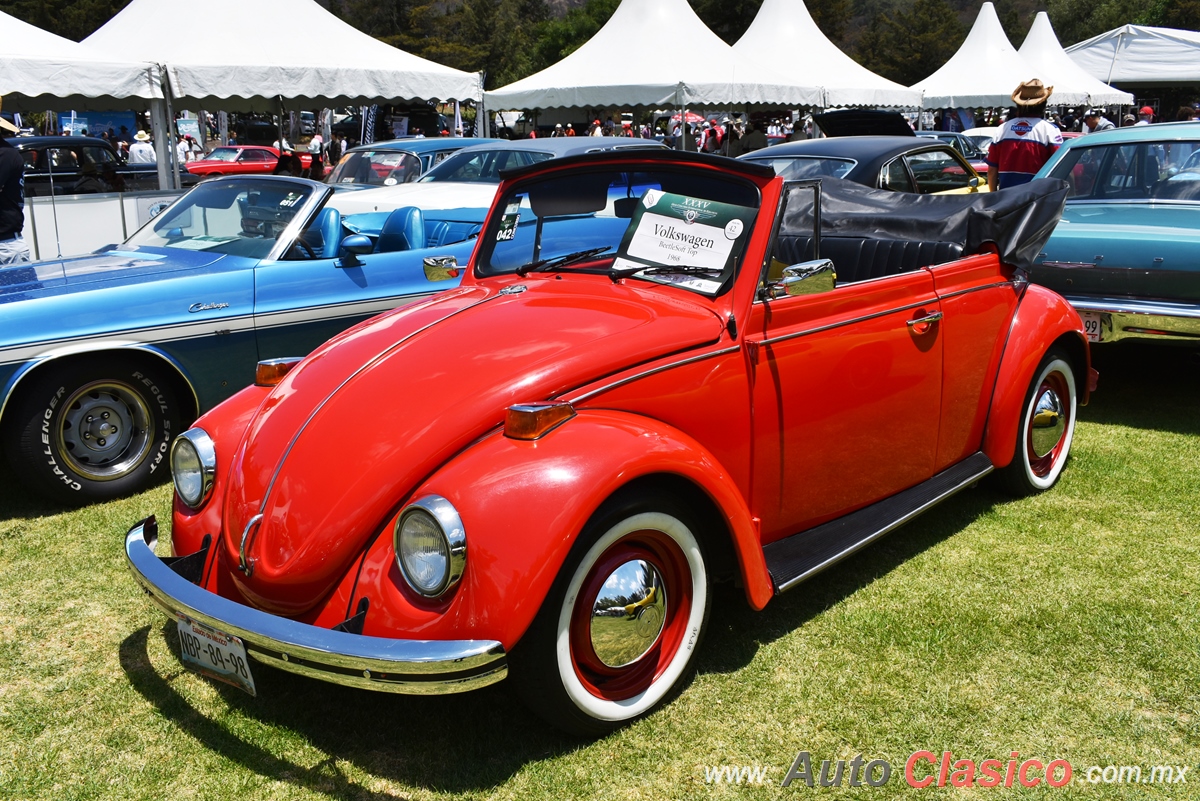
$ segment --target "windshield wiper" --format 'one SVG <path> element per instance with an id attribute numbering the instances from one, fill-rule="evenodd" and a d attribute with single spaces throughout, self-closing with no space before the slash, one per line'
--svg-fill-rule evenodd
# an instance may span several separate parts
<path id="1" fill-rule="evenodd" d="M 516 275 L 523 276 L 534 271 L 546 271 L 559 268 L 584 259 L 613 250 L 608 245 L 579 251 L 548 259 L 544 259 L 528 263 L 516 268 Z"/>
<path id="2" fill-rule="evenodd" d="M 653 266 L 622 268 L 615 268 L 609 271 L 610 276 L 614 282 L 620 279 L 638 274 L 645 275 L 672 274 L 692 274 L 721 273 L 724 269 L 690 265 L 670 265 L 668 266 Z"/>

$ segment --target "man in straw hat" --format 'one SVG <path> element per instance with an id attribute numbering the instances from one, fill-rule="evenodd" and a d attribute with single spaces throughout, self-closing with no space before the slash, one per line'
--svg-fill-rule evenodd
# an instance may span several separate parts
<path id="1" fill-rule="evenodd" d="M 145 163 L 152 164 L 156 163 L 156 154 L 154 148 L 150 143 L 151 138 L 144 130 L 139 130 L 134 137 L 134 142 L 129 149 L 129 156 L 128 161 L 131 163 Z"/>
<path id="2" fill-rule="evenodd" d="M 1016 114 L 1003 124 L 987 154 L 989 189 L 993 191 L 1027 183 L 1064 141 L 1059 130 L 1044 119 L 1046 103 L 1053 90 L 1053 86 L 1045 86 L 1038 78 L 1021 83 L 1011 95 L 1016 107 Z"/>
<path id="3" fill-rule="evenodd" d="M 6 136 L 19 133 L 19 128 L 0 116 L 0 267 L 29 262 L 29 249 L 22 236 L 24 220 L 23 206 L 24 192 L 24 162 L 21 153 L 6 141 Z"/>

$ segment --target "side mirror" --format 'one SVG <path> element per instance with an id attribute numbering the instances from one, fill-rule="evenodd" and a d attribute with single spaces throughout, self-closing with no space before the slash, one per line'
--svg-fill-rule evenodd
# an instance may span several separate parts
<path id="1" fill-rule="evenodd" d="M 816 259 L 788 266 L 784 269 L 780 281 L 769 286 L 770 298 L 777 298 L 781 296 L 798 296 L 818 294 L 833 290 L 836 285 L 836 272 L 832 261 L 828 259 Z"/>
<path id="2" fill-rule="evenodd" d="M 443 281 L 459 277 L 459 267 L 455 256 L 434 256 L 424 258 L 423 265 L 426 279 L 431 282 Z"/>
<path id="3" fill-rule="evenodd" d="M 341 268 L 359 267 L 363 264 L 356 256 L 372 253 L 374 249 L 374 245 L 368 237 L 360 234 L 354 234 L 342 239 L 340 247 L 347 255 L 334 265 Z"/>
<path id="4" fill-rule="evenodd" d="M 977 188 L 981 183 L 980 177 L 973 177 L 968 180 L 968 185 L 973 188 Z"/>

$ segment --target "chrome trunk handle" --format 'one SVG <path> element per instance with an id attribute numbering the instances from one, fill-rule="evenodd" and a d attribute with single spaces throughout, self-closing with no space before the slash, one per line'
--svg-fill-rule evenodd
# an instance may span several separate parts
<path id="1" fill-rule="evenodd" d="M 251 530 L 256 528 L 263 518 L 263 514 L 259 513 L 250 519 L 244 529 L 241 539 L 239 549 L 239 570 L 248 577 L 252 575 L 253 569 L 253 563 L 248 560 L 246 553 L 247 543 Z"/>

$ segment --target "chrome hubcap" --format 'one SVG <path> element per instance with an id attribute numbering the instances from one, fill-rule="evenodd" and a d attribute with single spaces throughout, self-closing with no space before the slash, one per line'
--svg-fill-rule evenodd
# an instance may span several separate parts
<path id="1" fill-rule="evenodd" d="M 1041 458 L 1050 453 L 1061 440 L 1065 432 L 1067 420 L 1060 397 L 1052 388 L 1043 387 L 1034 407 L 1031 424 L 1031 447 L 1036 457 Z"/>
<path id="2" fill-rule="evenodd" d="M 603 664 L 611 668 L 620 668 L 632 664 L 649 652 L 658 639 L 666 621 L 667 601 L 664 582 L 658 570 L 648 561 L 637 559 L 626 562 L 612 572 L 604 582 L 593 606 L 590 624 L 591 643 L 596 655 Z"/>
<path id="3" fill-rule="evenodd" d="M 121 477 L 142 462 L 149 450 L 150 413 L 141 396 L 124 385 L 98 382 L 82 388 L 68 400 L 58 432 L 61 452 L 71 468 L 79 474 L 94 480 L 107 480 Z"/>

